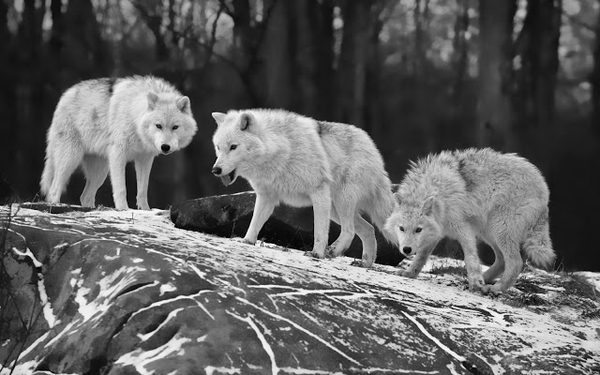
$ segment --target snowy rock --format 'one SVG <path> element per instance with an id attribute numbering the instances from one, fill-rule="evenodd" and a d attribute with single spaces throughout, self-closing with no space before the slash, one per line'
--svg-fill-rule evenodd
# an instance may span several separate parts
<path id="1" fill-rule="evenodd" d="M 175 204 L 170 209 L 172 220 L 178 228 L 194 230 L 223 237 L 244 237 L 252 216 L 256 196 L 253 191 L 234 194 L 204 197 Z M 311 207 L 301 208 L 279 205 L 266 223 L 260 233 L 259 239 L 285 247 L 307 251 L 312 249 L 314 239 L 313 234 L 313 212 Z M 404 259 L 396 247 L 387 242 L 380 232 L 376 229 L 378 248 L 376 263 L 391 265 L 396 265 Z M 362 254 L 362 245 L 357 235 L 345 255 L 349 257 L 360 259 Z M 329 244 L 339 236 L 340 228 L 338 224 L 331 222 Z"/>
<path id="2" fill-rule="evenodd" d="M 600 371 L 600 306 L 588 284 L 569 275 L 526 269 L 516 286 L 498 298 L 468 292 L 462 261 L 445 258 L 434 259 L 416 280 L 395 276 L 396 267 L 378 264 L 369 270 L 352 266 L 348 257 L 320 261 L 306 256 L 300 251 L 269 244 L 250 246 L 233 240 L 176 228 L 165 211 L 71 211 L 53 215 L 21 206 L 18 210 L 0 205 L 1 227 L 9 226 L 2 248 L 3 262 L 20 275 L 1 287 L 2 317 L 15 314 L 15 308 L 6 293 L 18 294 L 18 288 L 29 284 L 29 304 L 21 303 L 24 323 L 32 328 L 26 334 L 10 335 L 0 329 L 0 374 L 71 374 L 527 374 L 588 374 Z"/>

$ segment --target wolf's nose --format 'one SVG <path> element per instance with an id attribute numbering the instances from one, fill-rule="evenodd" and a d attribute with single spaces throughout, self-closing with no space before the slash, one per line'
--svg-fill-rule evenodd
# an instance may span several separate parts
<path id="1" fill-rule="evenodd" d="M 164 152 L 168 152 L 170 150 L 170 146 L 166 144 L 162 144 L 164 145 L 161 145 L 161 150 Z"/>
<path id="2" fill-rule="evenodd" d="M 412 251 L 412 248 L 407 246 L 406 246 L 402 248 L 402 251 L 404 255 L 410 255 Z"/>
<path id="3" fill-rule="evenodd" d="M 219 167 L 215 167 L 212 169 L 212 173 L 217 176 L 221 175 L 222 171 L 223 170 Z"/>

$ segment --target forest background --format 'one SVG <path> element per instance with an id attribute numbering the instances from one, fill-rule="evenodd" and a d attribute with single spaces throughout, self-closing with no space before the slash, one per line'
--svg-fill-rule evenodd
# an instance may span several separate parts
<path id="1" fill-rule="evenodd" d="M 0 175 L 22 201 L 39 200 L 39 181 L 44 161 L 45 135 L 61 93 L 83 79 L 151 74 L 165 78 L 190 97 L 199 130 L 191 146 L 180 152 L 155 159 L 148 196 L 151 207 L 162 208 L 183 200 L 250 189 L 242 180 L 227 189 L 209 173 L 215 158 L 211 138 L 215 128 L 210 112 L 253 107 L 283 108 L 322 120 L 350 123 L 365 129 L 374 139 L 384 157 L 392 182 L 399 183 L 410 161 L 446 149 L 489 146 L 504 152 L 516 152 L 530 159 L 543 171 L 551 191 L 551 235 L 559 257 L 557 270 L 600 270 L 600 250 L 594 233 L 600 226 L 600 79 L 600 0 L 55 0 L 0 0 Z M 82 174 L 75 174 L 62 201 L 78 205 L 84 182 Z M 113 207 L 108 179 L 97 196 L 97 203 Z M 135 176 L 132 166 L 128 166 L 129 203 L 135 204 Z"/>

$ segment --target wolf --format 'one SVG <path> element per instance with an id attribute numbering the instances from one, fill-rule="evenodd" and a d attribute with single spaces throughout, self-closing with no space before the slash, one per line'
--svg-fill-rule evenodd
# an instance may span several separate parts
<path id="1" fill-rule="evenodd" d="M 396 242 L 396 236 L 383 230 L 386 218 L 392 213 L 395 203 L 390 180 L 384 166 L 382 157 L 373 141 L 366 132 L 352 125 L 320 121 L 284 110 L 251 109 L 247 110 L 231 110 L 226 113 L 215 112 L 211 113 L 218 126 L 212 137 L 217 158 L 212 169 L 213 174 L 219 177 L 226 186 L 231 184 L 240 176 L 247 180 L 256 193 L 256 200 L 251 222 L 243 241 L 254 245 L 261 229 L 277 205 L 281 203 L 297 207 L 313 206 L 314 216 L 314 238 L 313 251 L 307 254 L 319 258 L 342 255 L 357 233 L 362 242 L 363 252 L 360 265 L 369 268 L 376 258 L 377 244 L 373 227 L 360 213 L 365 213 L 391 244 Z M 327 249 L 330 218 L 341 225 L 341 233 L 331 246 Z"/>
<path id="2" fill-rule="evenodd" d="M 484 292 L 499 293 L 514 285 L 523 267 L 523 260 L 527 258 L 535 265 L 548 269 L 556 259 L 549 233 L 549 190 L 544 178 L 538 168 L 524 158 L 515 154 L 505 154 L 489 149 L 472 149 L 447 151 L 412 162 L 396 193 L 398 205 L 394 212 L 387 220 L 385 226 L 387 230 L 395 232 L 402 254 L 414 257 L 408 270 L 398 272 L 404 276 L 414 278 L 418 275 L 438 241 L 444 237 L 456 239 L 462 247 L 470 288 Z M 494 249 L 495 261 L 483 275 L 476 247 L 476 239 L 484 241 Z M 493 283 L 501 273 L 500 279 Z"/>
<path id="3" fill-rule="evenodd" d="M 126 189 L 125 168 L 127 162 L 134 161 L 137 181 L 137 208 L 149 210 L 147 191 L 150 172 L 154 158 L 160 154 L 167 155 L 188 146 L 198 129 L 191 110 L 189 97 L 183 95 L 165 80 L 152 76 L 133 76 L 121 78 L 102 78 L 83 81 L 67 89 L 60 98 L 47 133 L 47 143 L 45 163 L 40 185 L 42 193 L 50 203 L 58 203 L 73 172 L 81 165 L 86 179 L 86 184 L 80 199 L 82 206 L 94 207 L 96 192 L 104 182 L 109 172 L 115 207 L 120 210 L 128 209 Z"/>

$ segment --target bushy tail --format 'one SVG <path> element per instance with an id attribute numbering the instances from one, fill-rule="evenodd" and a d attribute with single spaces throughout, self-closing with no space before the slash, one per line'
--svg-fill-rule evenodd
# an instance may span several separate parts
<path id="1" fill-rule="evenodd" d="M 396 202 L 390 185 L 384 187 L 376 190 L 373 197 L 370 205 L 366 208 L 366 212 L 369 216 L 372 222 L 384 236 L 388 242 L 398 247 L 398 239 L 394 234 L 385 229 L 385 224 L 390 215 L 392 214 L 396 206 Z"/>
<path id="2" fill-rule="evenodd" d="M 554 265 L 556 255 L 553 249 L 549 233 L 549 224 L 548 209 L 546 206 L 531 231 L 528 237 L 523 244 L 523 249 L 526 257 L 536 266 L 545 269 L 551 269 Z"/>
<path id="3" fill-rule="evenodd" d="M 44 167 L 40 183 L 41 192 L 43 196 L 47 196 L 49 192 L 50 188 L 52 184 L 54 172 L 54 162 L 48 146 L 46 150 L 45 166 Z"/>

